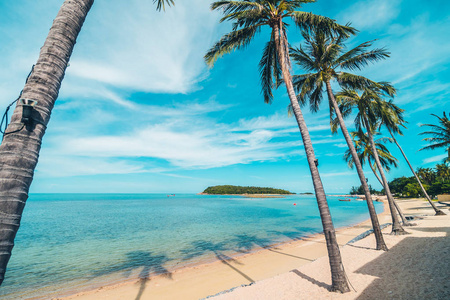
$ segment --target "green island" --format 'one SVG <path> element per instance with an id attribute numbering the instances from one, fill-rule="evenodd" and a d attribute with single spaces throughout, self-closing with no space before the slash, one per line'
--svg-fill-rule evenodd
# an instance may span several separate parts
<path id="1" fill-rule="evenodd" d="M 278 189 L 266 187 L 243 186 L 223 185 L 219 185 L 217 186 L 212 186 L 205 189 L 201 194 L 216 195 L 229 195 L 252 194 L 257 194 L 286 195 L 295 194 L 284 189 Z"/>

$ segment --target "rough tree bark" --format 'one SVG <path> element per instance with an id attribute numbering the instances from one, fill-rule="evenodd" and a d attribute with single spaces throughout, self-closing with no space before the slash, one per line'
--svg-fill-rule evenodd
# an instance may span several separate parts
<path id="1" fill-rule="evenodd" d="M 376 240 L 376 250 L 382 250 L 387 251 L 388 249 L 385 243 L 381 230 L 368 185 L 366 181 L 365 175 L 363 171 L 362 166 L 353 143 L 353 142 L 347 129 L 339 107 L 332 91 L 330 81 L 327 80 L 326 83 L 327 94 L 329 99 L 333 105 L 336 115 L 339 121 L 340 127 L 352 155 L 353 159 L 361 184 L 363 187 L 368 207 L 374 233 Z"/>
<path id="2" fill-rule="evenodd" d="M 3 281 L 8 261 L 10 259 L 15 237 L 20 225 L 21 216 L 27 199 L 29 190 L 37 163 L 43 137 L 65 73 L 77 37 L 94 0 L 66 0 L 62 5 L 54 21 L 40 54 L 37 62 L 23 90 L 22 98 L 37 100 L 38 102 L 34 109 L 32 117 L 33 121 L 31 125 L 21 129 L 22 108 L 19 103 L 16 107 L 0 148 L 0 286 Z"/>
<path id="3" fill-rule="evenodd" d="M 280 19 L 279 23 L 273 25 L 274 36 L 277 52 L 278 59 L 282 70 L 283 79 L 286 86 L 288 95 L 300 130 L 315 190 L 316 199 L 318 204 L 325 237 L 327 246 L 328 254 L 332 277 L 332 291 L 337 291 L 344 293 L 350 291 L 342 261 L 340 252 L 336 237 L 335 231 L 323 186 L 316 163 L 317 162 L 308 129 L 296 97 L 289 68 L 288 54 L 286 53 L 287 41 L 285 37 Z"/>

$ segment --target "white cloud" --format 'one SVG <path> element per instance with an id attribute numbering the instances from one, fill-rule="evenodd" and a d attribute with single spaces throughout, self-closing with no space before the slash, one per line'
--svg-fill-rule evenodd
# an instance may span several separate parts
<path id="1" fill-rule="evenodd" d="M 445 154 L 440 154 L 442 155 L 438 155 L 424 159 L 423 162 L 426 163 L 439 162 L 441 161 L 449 155 Z"/>
<path id="2" fill-rule="evenodd" d="M 87 138 L 68 139 L 60 149 L 69 155 L 111 158 L 112 157 L 148 157 L 166 160 L 175 166 L 187 168 L 209 168 L 241 163 L 248 163 L 254 161 L 262 161 L 276 159 L 285 155 L 276 150 L 290 146 L 289 142 L 285 144 L 269 142 L 276 134 L 266 130 L 256 130 L 246 134 L 224 131 L 225 125 L 210 129 L 200 128 L 196 126 L 186 127 L 188 130 L 182 130 L 173 124 L 165 123 L 147 127 L 125 136 L 99 136 Z"/>
<path id="3" fill-rule="evenodd" d="M 39 160 L 37 172 L 43 175 L 53 177 L 80 176 L 103 174 L 121 174 L 140 173 L 145 171 L 142 165 L 136 165 L 122 160 L 120 161 L 113 161 L 106 159 L 79 157 L 74 158 L 67 156 L 49 155 L 44 151 Z"/>
<path id="4" fill-rule="evenodd" d="M 95 3 L 87 19 L 73 55 L 68 73 L 72 76 L 93 80 L 108 85 L 150 92 L 185 93 L 197 88 L 196 83 L 206 75 L 206 66 L 203 59 L 203 55 L 211 45 L 214 32 L 218 24 L 218 14 L 210 11 L 209 6 L 201 0 L 181 1 L 174 7 L 169 8 L 164 12 L 156 13 L 153 1 L 139 0 L 124 1 L 99 1 Z"/>
<path id="5" fill-rule="evenodd" d="M 401 0 L 369 0 L 365 1 L 359 1 L 339 15 L 338 19 L 345 23 L 350 21 L 354 27 L 358 29 L 365 29 L 380 28 L 384 26 L 392 20 L 396 18 L 400 11 L 400 6 Z"/>
<path id="6" fill-rule="evenodd" d="M 334 144 L 335 147 L 342 148 L 346 148 L 349 146 L 345 143 L 337 143 L 339 144 Z"/>
<path id="7" fill-rule="evenodd" d="M 357 173 L 355 172 L 348 171 L 346 172 L 338 172 L 322 173 L 320 174 L 322 178 L 323 177 L 334 177 L 345 176 L 354 175 Z"/>

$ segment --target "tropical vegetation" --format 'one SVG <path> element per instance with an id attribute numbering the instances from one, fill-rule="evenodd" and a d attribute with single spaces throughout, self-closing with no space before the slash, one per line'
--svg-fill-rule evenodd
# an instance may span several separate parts
<path id="1" fill-rule="evenodd" d="M 270 36 L 263 51 L 262 57 L 259 64 L 262 90 L 264 101 L 269 104 L 273 99 L 272 90 L 278 88 L 283 82 L 286 87 L 293 113 L 296 119 L 302 138 L 313 183 L 325 235 L 332 277 L 332 285 L 331 290 L 335 291 L 346 292 L 350 291 L 344 270 L 328 205 L 325 193 L 317 166 L 318 162 L 316 158 L 308 129 L 294 90 L 290 69 L 291 65 L 289 54 L 289 44 L 286 30 L 288 25 L 286 22 L 288 18 L 300 29 L 314 28 L 315 31 L 338 35 L 344 37 L 355 33 L 355 29 L 348 26 L 341 26 L 329 18 L 297 10 L 305 3 L 316 2 L 313 0 L 245 0 L 241 1 L 223 1 L 215 2 L 210 6 L 214 10 L 222 10 L 223 16 L 220 22 L 229 21 L 233 22 L 231 32 L 223 36 L 205 55 L 206 62 L 211 66 L 220 57 L 235 50 L 241 49 L 249 45 L 256 35 L 260 33 L 263 27 L 270 27 Z"/>
<path id="2" fill-rule="evenodd" d="M 429 131 L 422 132 L 421 135 L 427 135 L 430 136 L 423 139 L 423 140 L 432 143 L 427 146 L 420 149 L 421 150 L 432 150 L 440 148 L 444 148 L 447 153 L 447 157 L 444 158 L 444 162 L 450 163 L 450 121 L 445 112 L 443 112 L 443 117 L 440 117 L 434 114 L 431 115 L 435 117 L 439 120 L 438 121 L 439 125 L 431 124 L 421 124 L 422 127 L 426 126 L 429 127 Z"/>
<path id="3" fill-rule="evenodd" d="M 243 186 L 225 185 L 219 185 L 217 186 L 212 186 L 207 188 L 202 192 L 205 194 L 215 195 L 226 194 L 264 194 L 280 194 L 287 195 L 292 193 L 286 190 L 266 187 Z"/>
<path id="4" fill-rule="evenodd" d="M 431 168 L 421 168 L 414 170 L 395 137 L 403 134 L 401 129 L 406 128 L 402 110 L 394 104 L 392 98 L 397 90 L 388 82 L 378 82 L 353 73 L 372 63 L 388 58 L 389 54 L 385 48 L 371 49 L 375 41 L 368 41 L 348 50 L 345 42 L 358 31 L 349 25 L 341 25 L 329 18 L 300 10 L 302 5 L 316 0 L 239 0 L 234 1 L 219 1 L 212 3 L 211 10 L 219 10 L 224 14 L 219 22 L 232 22 L 231 31 L 214 44 L 204 56 L 206 63 L 211 67 L 223 55 L 245 48 L 261 33 L 269 33 L 259 64 L 259 71 L 262 97 L 265 103 L 271 103 L 274 99 L 274 90 L 284 84 L 289 100 L 289 110 L 295 117 L 303 143 L 318 205 L 327 247 L 332 279 L 331 291 L 346 292 L 350 290 L 344 269 L 328 204 L 311 138 L 301 107 L 308 104 L 311 111 L 317 112 L 326 92 L 330 114 L 330 124 L 334 134 L 340 127 L 348 147 L 344 157 L 350 167 L 355 167 L 361 183 L 360 187 L 353 187 L 350 194 L 365 194 L 375 236 L 377 250 L 387 250 L 370 194 L 379 193 L 368 184 L 363 169 L 364 164 L 370 167 L 384 188 L 381 192 L 387 194 L 392 220 L 392 232 L 396 234 L 405 233 L 398 219 L 395 206 L 399 212 L 405 226 L 407 222 L 393 199 L 393 195 L 400 197 L 417 197 L 424 194 L 438 215 L 444 213 L 436 208 L 429 196 L 450 192 L 450 121 L 444 111 L 442 118 L 434 114 L 440 124 L 422 124 L 430 130 L 421 133 L 430 144 L 419 150 L 431 150 L 443 148 L 448 154 L 443 163 Z M 33 178 L 45 132 L 77 38 L 94 0 L 65 0 L 53 23 L 36 64 L 33 68 L 17 101 L 21 98 L 38 100 L 28 123 L 23 124 L 23 104 L 18 103 L 0 146 L 0 285 L 2 284 Z M 206 188 L 203 193 L 210 194 L 293 194 L 286 190 L 264 187 L 221 185 Z M 397 165 L 397 160 L 386 147 L 386 141 L 393 141 L 398 147 L 408 164 L 414 176 L 397 178 L 388 183 L 385 172 Z M 291 47 L 288 40 L 287 29 L 293 23 L 300 31 L 305 43 L 297 47 Z M 355 109 L 355 131 L 349 133 L 343 118 L 350 117 Z M 158 10 L 174 5 L 174 0 L 153 0 Z M 307 73 L 292 76 L 292 62 L 296 64 Z M 376 138 L 383 129 L 387 129 L 391 137 Z M 336 94 L 332 88 L 333 82 L 341 89 Z"/>
<path id="5" fill-rule="evenodd" d="M 411 164 L 402 148 L 396 138 L 394 134 L 403 135 L 402 128 L 406 128 L 405 124 L 406 122 L 404 119 L 403 114 L 404 110 L 400 108 L 391 101 L 393 100 L 389 100 L 384 102 L 384 109 L 382 110 L 382 114 L 380 114 L 380 127 L 382 126 L 386 128 L 391 136 L 391 140 L 395 143 L 408 165 L 417 182 L 417 186 L 418 185 L 422 193 L 425 197 L 434 210 L 436 215 L 446 215 L 443 211 L 437 208 L 435 204 L 431 200 L 431 199 L 421 181 L 419 177 L 414 170 L 413 166 Z"/>
<path id="6" fill-rule="evenodd" d="M 431 197 L 435 197 L 440 194 L 450 194 L 450 166 L 444 163 L 442 164 L 438 164 L 433 168 L 419 168 L 416 172 L 422 182 L 427 192 Z M 422 193 L 421 189 L 414 176 L 409 177 L 401 176 L 403 177 L 396 178 L 389 183 L 392 192 L 398 197 L 420 197 Z"/>
<path id="7" fill-rule="evenodd" d="M 310 73 L 294 76 L 294 86 L 298 94 L 297 98 L 301 104 L 309 103 L 311 111 L 317 112 L 321 103 L 325 91 L 327 92 L 330 114 L 335 113 L 357 170 L 358 175 L 365 194 L 375 236 L 377 250 L 387 250 L 381 231 L 377 215 L 372 200 L 369 188 L 367 184 L 362 166 L 360 162 L 331 87 L 331 81 L 336 81 L 342 88 L 361 88 L 375 86 L 384 89 L 390 93 L 396 91 L 387 83 L 377 83 L 365 77 L 353 74 L 345 71 L 358 70 L 372 62 L 388 57 L 388 53 L 383 49 L 374 49 L 369 51 L 368 48 L 372 46 L 372 42 L 365 42 L 352 49 L 347 51 L 345 45 L 348 35 L 320 31 L 313 28 L 308 28 L 301 31 L 306 44 L 297 48 L 291 48 L 291 55 L 294 62 Z"/>

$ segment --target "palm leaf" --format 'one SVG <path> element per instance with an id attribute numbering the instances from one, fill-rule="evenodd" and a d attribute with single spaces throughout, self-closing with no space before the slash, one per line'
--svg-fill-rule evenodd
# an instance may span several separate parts
<path id="1" fill-rule="evenodd" d="M 158 11 L 165 10 L 165 5 L 167 4 L 169 7 L 174 5 L 175 4 L 174 0 L 153 0 L 153 3 L 157 3 L 157 9 Z"/>
<path id="2" fill-rule="evenodd" d="M 363 53 L 345 60 L 345 61 L 340 62 L 339 65 L 342 69 L 357 70 L 361 70 L 362 67 L 369 65 L 369 63 L 372 63 L 383 59 L 389 57 L 389 53 L 383 48 L 379 49 L 375 49 L 371 51 Z"/>
<path id="3" fill-rule="evenodd" d="M 257 32 L 258 33 L 260 30 L 260 25 L 256 25 L 254 26 L 246 27 L 239 30 L 233 31 L 225 35 L 205 54 L 204 58 L 206 62 L 209 66 L 212 66 L 216 60 L 220 57 L 237 49 L 245 48 L 251 41 Z"/>
<path id="4" fill-rule="evenodd" d="M 263 53 L 261 60 L 259 64 L 261 85 L 265 103 L 271 103 L 273 99 L 272 89 L 278 87 L 281 81 L 281 68 L 279 67 L 277 55 L 275 42 L 273 38 L 266 44 Z M 275 78 L 275 83 L 273 82 Z"/>

